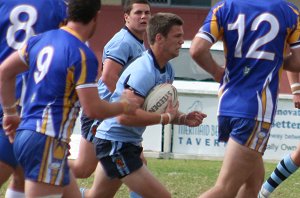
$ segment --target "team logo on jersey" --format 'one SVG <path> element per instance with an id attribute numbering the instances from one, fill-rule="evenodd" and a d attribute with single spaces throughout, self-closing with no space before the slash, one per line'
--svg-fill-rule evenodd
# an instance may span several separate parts
<path id="1" fill-rule="evenodd" d="M 115 162 L 119 168 L 124 168 L 125 166 L 124 162 L 121 157 L 119 157 L 115 159 Z"/>
<path id="2" fill-rule="evenodd" d="M 245 66 L 244 71 L 243 70 L 244 76 L 245 76 L 249 74 L 251 69 L 249 66 Z"/>

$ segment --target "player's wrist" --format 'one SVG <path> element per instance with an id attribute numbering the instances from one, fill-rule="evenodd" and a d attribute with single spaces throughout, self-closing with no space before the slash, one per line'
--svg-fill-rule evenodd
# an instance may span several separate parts
<path id="1" fill-rule="evenodd" d="M 186 121 L 186 116 L 188 115 L 184 114 L 181 114 L 178 118 L 178 124 L 181 125 L 185 125 Z"/>
<path id="2" fill-rule="evenodd" d="M 292 94 L 300 94 L 300 83 L 294 83 L 290 85 Z"/>
<path id="3" fill-rule="evenodd" d="M 3 105 L 2 107 L 3 111 L 3 115 L 7 117 L 12 116 L 17 116 L 18 114 L 17 108 L 17 104 L 15 103 L 11 105 Z"/>
<path id="4" fill-rule="evenodd" d="M 165 124 L 169 124 L 173 121 L 172 116 L 170 113 L 164 113 L 159 116 L 161 116 L 160 119 L 160 124 L 167 125 Z"/>
<path id="5" fill-rule="evenodd" d="M 125 113 L 126 114 L 129 110 L 129 102 L 126 98 L 122 98 L 120 101 L 121 104 L 123 109 L 123 113 Z"/>

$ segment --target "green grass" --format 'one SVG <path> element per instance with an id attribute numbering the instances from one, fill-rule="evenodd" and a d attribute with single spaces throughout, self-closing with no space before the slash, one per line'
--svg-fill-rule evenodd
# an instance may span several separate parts
<path id="1" fill-rule="evenodd" d="M 148 158 L 148 166 L 151 171 L 167 188 L 172 194 L 174 198 L 195 198 L 201 193 L 209 189 L 214 183 L 218 175 L 221 165 L 221 161 L 193 160 L 158 159 Z M 298 198 L 300 194 L 300 171 L 298 171 L 282 184 L 278 188 L 272 195 L 272 198 L 280 198 L 284 197 L 293 198 Z M 80 187 L 89 187 L 92 185 L 93 177 L 90 178 L 77 180 Z M 128 198 L 128 192 L 127 188 L 123 185 L 116 195 L 116 198 Z M 276 165 L 275 163 L 265 163 L 266 172 L 266 176 L 269 176 L 271 172 L 272 172 Z M 5 184 L 0 190 L 0 197 L 4 197 L 4 195 L 6 188 Z"/>

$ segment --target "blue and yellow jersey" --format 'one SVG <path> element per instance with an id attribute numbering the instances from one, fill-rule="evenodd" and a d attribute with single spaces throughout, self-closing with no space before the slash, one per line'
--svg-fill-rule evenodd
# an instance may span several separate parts
<path id="1" fill-rule="evenodd" d="M 112 95 L 110 101 L 113 102 L 118 101 L 125 87 L 129 87 L 142 97 L 146 97 L 150 91 L 153 87 L 159 84 L 166 83 L 172 83 L 174 79 L 174 71 L 169 61 L 162 70 L 160 68 L 151 50 L 149 50 L 144 52 L 141 56 L 131 63 L 124 71 L 117 82 L 116 89 Z M 98 126 L 97 130 L 96 137 L 100 138 L 114 141 L 129 142 L 140 146 L 142 139 L 142 135 L 145 130 L 145 127 L 130 127 L 119 124 L 115 117 L 106 119 Z"/>
<path id="2" fill-rule="evenodd" d="M 85 44 L 75 32 L 69 28 L 64 27 L 58 30 L 52 30 L 30 38 L 27 44 L 19 52 L 21 57 L 29 67 L 28 79 L 24 102 L 24 106 L 22 110 L 22 120 L 18 130 L 33 130 L 64 141 L 69 142 L 77 116 L 80 110 L 80 106 L 76 89 L 88 87 L 97 87 L 96 80 L 98 64 L 97 58 L 91 50 Z"/>
<path id="3" fill-rule="evenodd" d="M 124 70 L 132 61 L 138 57 L 145 51 L 145 47 L 143 41 L 139 39 L 125 26 L 120 31 L 115 34 L 112 38 L 104 47 L 102 58 L 102 62 L 103 64 L 106 59 L 110 59 L 118 63 L 123 66 Z M 112 93 L 109 90 L 105 84 L 100 78 L 98 82 L 98 88 L 99 96 L 103 99 L 109 101 L 109 99 Z"/>
<path id="4" fill-rule="evenodd" d="M 294 5 L 282 0 L 253 0 L 249 1 L 241 0 L 225 0 L 217 3 L 210 11 L 203 25 L 196 36 L 203 38 L 214 44 L 218 40 L 223 40 L 225 53 L 226 63 L 225 73 L 220 86 L 220 98 L 218 114 L 224 116 L 241 117 L 253 119 L 266 122 L 272 122 L 276 109 L 280 78 L 283 64 L 283 60 L 287 47 L 294 48 L 300 47 L 300 34 L 299 11 Z M 250 4 L 252 9 L 249 9 Z"/>
<path id="5" fill-rule="evenodd" d="M 35 0 L 0 0 L 0 11 L 1 15 L 0 20 L 0 64 L 14 51 L 20 49 L 29 38 L 34 35 L 52 29 L 58 28 L 64 21 L 67 15 L 66 11 L 67 7 L 65 1 L 61 0 L 45 0 L 41 1 Z M 25 76 L 19 75 L 17 79 L 16 92 L 16 96 L 18 100 L 21 96 L 22 92 L 21 90 L 25 87 Z M 0 106 L 0 123 L 2 126 L 2 118 L 3 114 L 2 109 Z"/>

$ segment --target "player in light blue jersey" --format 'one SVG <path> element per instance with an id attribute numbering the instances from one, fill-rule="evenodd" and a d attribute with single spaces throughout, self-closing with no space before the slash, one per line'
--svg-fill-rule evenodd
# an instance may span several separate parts
<path id="1" fill-rule="evenodd" d="M 58 30 L 52 30 L 30 38 L 24 47 L 11 55 L 3 62 L 0 68 L 0 92 L 3 109 L 3 127 L 8 135 L 14 142 L 14 153 L 25 174 L 25 197 L 62 197 L 63 189 L 66 197 L 80 197 L 80 193 L 69 169 L 67 161 L 70 137 L 81 105 L 86 114 L 91 117 L 100 119 L 115 116 L 121 113 L 134 114 L 136 108 L 135 99 L 127 99 L 125 91 L 120 101 L 112 104 L 98 98 L 96 79 L 98 67 L 97 57 L 84 43 L 94 34 L 101 5 L 100 0 L 68 0 L 68 20 L 67 25 Z M 15 91 L 14 82 L 18 73 L 28 71 L 28 79 L 22 111 L 22 118 L 21 122 L 16 108 L 14 92 Z M 18 126 L 16 137 L 13 137 Z"/>
<path id="2" fill-rule="evenodd" d="M 121 73 L 127 65 L 137 57 L 141 55 L 145 48 L 143 40 L 145 35 L 147 25 L 151 14 L 150 9 L 150 3 L 146 0 L 128 0 L 124 6 L 124 16 L 125 26 L 110 39 L 108 43 L 104 46 L 102 58 L 102 74 L 98 84 L 99 96 L 103 99 L 109 101 L 111 94 L 115 89 L 116 83 Z M 69 164 L 76 178 L 87 178 L 93 173 L 98 163 L 92 142 L 96 129 L 100 122 L 96 120 L 92 126 L 94 120 L 89 118 L 83 114 L 81 117 L 81 131 L 82 135 L 79 148 L 78 156 L 76 160 L 71 160 Z M 91 195 L 97 194 L 98 188 L 91 187 L 91 190 L 86 190 L 82 188 L 81 190 L 83 194 L 88 197 Z M 96 169 L 99 173 L 101 167 Z M 135 193 L 131 193 L 132 196 Z"/>
<path id="3" fill-rule="evenodd" d="M 238 0 L 224 0 L 219 2 L 212 8 L 202 26 L 193 40 L 190 51 L 194 60 L 214 77 L 216 81 L 221 82 L 219 92 L 220 98 L 218 111 L 219 133 L 219 141 L 228 142 L 222 167 L 218 178 L 214 187 L 199 197 L 257 197 L 264 175 L 264 169 L 262 156 L 266 148 L 272 123 L 274 118 L 276 109 L 280 76 L 284 63 L 286 67 L 295 67 L 289 61 L 299 56 L 300 44 L 299 13 L 295 6 L 283 0 L 254 0 L 250 1 Z M 209 49 L 217 40 L 223 40 L 224 45 L 226 62 L 225 69 L 217 64 L 211 56 Z M 288 58 L 288 62 L 284 62 L 284 56 L 289 45 L 293 54 Z"/>
<path id="4" fill-rule="evenodd" d="M 176 124 L 184 124 L 190 126 L 198 126 L 202 121 L 206 115 L 200 112 L 193 112 L 186 115 L 178 111 L 178 105 L 172 107 L 171 100 L 165 113 L 161 114 L 157 113 L 147 112 L 141 108 L 137 110 L 136 115 L 132 116 L 120 116 L 106 119 L 98 126 L 94 141 L 95 149 L 97 156 L 104 171 L 102 174 L 96 172 L 95 179 L 97 186 L 102 192 L 96 196 L 101 197 L 108 195 L 113 196 L 122 183 L 128 186 L 129 188 L 143 197 L 170 197 L 171 195 L 163 185 L 150 173 L 140 157 L 142 150 L 142 136 L 146 125 L 175 123 Z M 123 90 L 131 90 L 131 97 L 136 98 L 140 107 L 142 107 L 146 96 L 154 86 L 164 83 L 172 83 L 174 79 L 174 71 L 171 65 L 168 61 L 173 58 L 179 55 L 179 50 L 183 42 L 183 22 L 181 18 L 174 14 L 166 13 L 158 13 L 150 18 L 147 30 L 147 34 L 150 45 L 150 49 L 146 51 L 129 65 L 120 76 L 110 100 L 111 102 L 118 101 Z"/>
<path id="5" fill-rule="evenodd" d="M 149 18 L 150 18 L 150 5 L 147 0 L 130 0 L 124 7 L 124 12 L 125 26 L 111 38 L 111 39 L 104 47 L 102 58 L 102 75 L 98 82 L 99 96 L 103 99 L 109 101 L 111 94 L 115 89 L 116 83 L 123 69 L 137 57 L 141 55 L 145 48 L 143 40 Z M 92 155 L 93 151 L 93 146 L 91 143 L 95 134 L 91 128 L 91 124 L 94 120 L 88 118 L 83 114 L 81 119 L 82 123 L 82 136 L 80 146 L 80 150 L 78 158 L 73 162 L 71 162 L 72 169 L 76 177 L 83 178 L 89 177 L 95 169 L 97 162 L 95 155 Z M 97 128 L 97 124 L 96 126 L 93 128 Z"/>
<path id="6" fill-rule="evenodd" d="M 66 16 L 66 3 L 62 0 L 47 0 L 42 2 L 34 0 L 0 0 L 0 14 L 1 12 L 0 25 L 1 29 L 0 34 L 0 64 L 13 52 L 18 49 L 33 35 L 52 29 L 58 28 L 63 23 Z M 0 188 L 4 182 L 8 180 L 9 176 L 13 173 L 13 176 L 8 188 L 5 196 L 6 198 L 17 197 L 24 197 L 24 179 L 22 171 L 13 154 L 13 146 L 9 141 L 2 128 L 2 122 L 3 114 L 2 107 L 0 107 L 0 183 Z M 22 89 L 26 87 L 23 83 L 25 80 L 25 76 L 19 75 L 17 81 L 16 96 L 18 100 L 21 97 Z"/>

